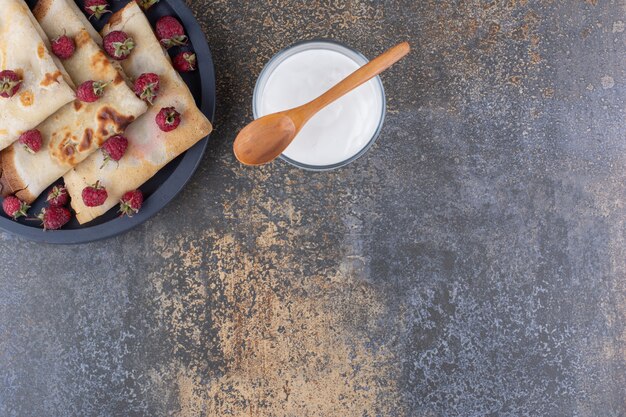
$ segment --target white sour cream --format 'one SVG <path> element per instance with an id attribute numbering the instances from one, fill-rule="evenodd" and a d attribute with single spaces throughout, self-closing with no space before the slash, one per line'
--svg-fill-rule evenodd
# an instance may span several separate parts
<path id="1" fill-rule="evenodd" d="M 384 115 L 384 92 L 378 79 L 374 79 L 358 88 L 321 111 L 308 122 L 284 153 L 286 157 L 298 163 L 318 167 L 324 167 L 339 164 L 355 156 L 371 142 L 376 135 Z M 295 53 L 280 62 L 266 75 L 267 79 L 255 98 L 257 117 L 289 109 L 309 102 L 325 92 L 365 63 L 356 61 L 342 52 L 328 49 L 306 49 Z M 334 44 L 331 44 L 334 49 L 344 48 Z M 353 51 L 347 50 L 351 54 L 356 55 Z"/>

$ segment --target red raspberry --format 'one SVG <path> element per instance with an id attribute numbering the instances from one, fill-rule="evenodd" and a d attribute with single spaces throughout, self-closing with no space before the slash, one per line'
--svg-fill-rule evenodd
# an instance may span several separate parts
<path id="1" fill-rule="evenodd" d="M 65 207 L 50 207 L 43 209 L 38 217 L 42 222 L 44 230 L 56 230 L 60 229 L 68 223 L 71 219 L 71 212 Z"/>
<path id="2" fill-rule="evenodd" d="M 169 107 L 165 108 L 162 108 L 160 112 L 156 115 L 156 122 L 160 129 L 165 132 L 169 132 L 175 130 L 179 125 L 181 121 L 180 113 L 178 113 L 174 107 Z"/>
<path id="3" fill-rule="evenodd" d="M 137 96 L 152 105 L 154 101 L 158 95 L 160 88 L 160 80 L 158 75 L 153 73 L 144 73 L 138 77 L 134 84 L 134 91 Z"/>
<path id="4" fill-rule="evenodd" d="M 197 66 L 197 58 L 195 54 L 190 52 L 182 52 L 174 57 L 173 62 L 175 69 L 181 72 L 190 72 L 196 70 Z"/>
<path id="5" fill-rule="evenodd" d="M 76 45 L 73 39 L 66 35 L 62 35 L 51 41 L 51 46 L 52 52 L 61 59 L 68 59 L 72 57 L 76 49 Z"/>
<path id="6" fill-rule="evenodd" d="M 49 193 L 47 199 L 47 203 L 52 207 L 61 207 L 66 206 L 69 202 L 69 194 L 67 190 L 64 186 L 55 186 Z"/>
<path id="7" fill-rule="evenodd" d="M 0 71 L 0 97 L 7 98 L 14 96 L 19 90 L 22 84 L 22 80 L 20 76 L 15 72 L 10 70 Z"/>
<path id="8" fill-rule="evenodd" d="M 188 40 L 182 25 L 175 17 L 169 16 L 165 16 L 157 21 L 156 28 L 156 33 L 158 38 L 162 45 L 169 49 L 174 46 L 181 46 L 187 44 Z"/>
<path id="9" fill-rule="evenodd" d="M 42 147 L 43 141 L 42 134 L 36 129 L 32 129 L 34 130 L 29 130 L 21 134 L 19 138 L 19 143 L 24 145 L 25 149 L 29 152 L 33 154 L 39 152 Z"/>
<path id="10" fill-rule="evenodd" d="M 110 138 L 102 145 L 101 149 L 104 155 L 105 160 L 104 161 L 103 167 L 110 161 L 112 160 L 117 162 L 122 159 L 128 147 L 128 139 L 121 135 L 117 135 Z"/>
<path id="11" fill-rule="evenodd" d="M 104 94 L 104 90 L 109 83 L 105 83 L 103 82 L 90 80 L 85 82 L 79 86 L 76 92 L 77 99 L 84 102 L 91 103 L 96 101 L 100 99 Z"/>
<path id="12" fill-rule="evenodd" d="M 112 31 L 103 38 L 103 42 L 104 48 L 110 57 L 116 60 L 124 60 L 128 57 L 135 46 L 134 40 L 122 31 Z"/>
<path id="13" fill-rule="evenodd" d="M 89 16 L 89 18 L 94 17 L 98 20 L 104 13 L 110 13 L 109 4 L 107 0 L 86 0 L 83 7 Z"/>
<path id="14" fill-rule="evenodd" d="M 154 5 L 160 1 L 158 0 L 139 0 L 138 2 L 141 7 L 145 10 L 147 10 Z"/>
<path id="15" fill-rule="evenodd" d="M 26 203 L 14 196 L 9 196 L 4 199 L 2 206 L 5 213 L 10 217 L 16 221 L 19 217 L 23 217 L 27 216 L 27 212 L 31 207 Z"/>
<path id="16" fill-rule="evenodd" d="M 98 207 L 104 204 L 108 198 L 108 194 L 105 188 L 103 187 L 98 182 L 92 186 L 86 187 L 82 192 L 82 197 L 84 204 L 88 207 Z"/>
<path id="17" fill-rule="evenodd" d="M 133 215 L 137 214 L 143 205 L 144 199 L 142 192 L 138 190 L 126 192 L 122 198 L 120 202 L 120 213 L 129 217 L 133 217 Z"/>

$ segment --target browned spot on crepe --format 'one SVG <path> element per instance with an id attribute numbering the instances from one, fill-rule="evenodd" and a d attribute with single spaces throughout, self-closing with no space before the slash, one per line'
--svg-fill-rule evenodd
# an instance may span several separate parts
<path id="1" fill-rule="evenodd" d="M 118 23 L 122 22 L 123 16 L 123 9 L 122 11 L 115 13 L 111 16 L 108 22 L 108 26 L 111 27 L 115 26 Z M 130 2 L 129 5 L 124 8 L 125 9 L 130 6 Z"/>
<path id="2" fill-rule="evenodd" d="M 76 150 L 76 145 L 77 139 L 68 131 L 61 133 L 63 135 L 61 140 L 57 140 L 58 134 L 53 134 L 49 145 L 51 156 L 57 159 L 59 163 L 68 163 L 73 165 L 77 162 L 75 158 Z"/>
<path id="3" fill-rule="evenodd" d="M 98 113 L 97 117 L 98 121 L 98 139 L 104 139 L 108 133 L 107 127 L 113 126 L 113 132 L 122 132 L 135 120 L 135 116 L 127 116 L 119 113 L 114 109 L 108 106 L 104 106 Z M 98 143 L 100 146 L 102 143 Z"/>
<path id="4" fill-rule="evenodd" d="M 75 111 L 78 112 L 83 108 L 83 103 L 81 101 L 77 100 L 75 100 L 73 104 L 74 106 Z"/>
<path id="5" fill-rule="evenodd" d="M 31 91 L 25 91 L 21 93 L 20 94 L 20 100 L 23 106 L 28 107 L 32 105 L 34 101 L 34 97 Z"/>
<path id="6" fill-rule="evenodd" d="M 39 43 L 37 50 L 38 57 L 41 59 L 43 59 L 45 54 L 45 47 L 43 43 Z"/>
<path id="7" fill-rule="evenodd" d="M 34 9 L 33 10 L 33 14 L 36 18 L 37 20 L 41 20 L 47 13 L 49 9 L 51 4 L 51 0 L 42 0 L 38 1 Z"/>
<path id="8" fill-rule="evenodd" d="M 73 156 L 74 152 L 75 154 L 75 149 L 73 145 L 71 144 L 69 144 L 65 146 L 64 151 L 65 155 L 69 157 Z"/>
<path id="9" fill-rule="evenodd" d="M 98 52 L 94 54 L 91 58 L 91 67 L 97 75 L 101 72 L 108 73 L 109 69 L 111 65 L 107 57 L 102 51 L 98 51 Z"/>
<path id="10" fill-rule="evenodd" d="M 43 87 L 47 87 L 51 85 L 53 83 L 59 83 L 59 82 L 58 78 L 62 76 L 62 74 L 59 70 L 56 71 L 52 73 L 46 73 L 43 80 L 41 81 L 40 85 Z"/>
<path id="11" fill-rule="evenodd" d="M 79 48 L 91 42 L 92 41 L 89 34 L 88 34 L 86 30 L 82 29 L 75 37 L 75 42 L 77 46 L 77 48 Z"/>
<path id="12" fill-rule="evenodd" d="M 117 74 L 113 82 L 114 85 L 119 85 L 125 82 L 121 74 L 117 73 Z"/>
<path id="13" fill-rule="evenodd" d="M 83 136 L 81 143 L 79 145 L 78 150 L 81 152 L 88 150 L 91 146 L 93 139 L 93 130 L 89 128 L 87 128 L 84 133 Z"/>

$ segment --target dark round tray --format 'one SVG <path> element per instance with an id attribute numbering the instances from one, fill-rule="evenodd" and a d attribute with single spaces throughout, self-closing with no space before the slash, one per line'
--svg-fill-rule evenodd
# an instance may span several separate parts
<path id="1" fill-rule="evenodd" d="M 43 231 L 38 222 L 21 219 L 17 222 L 10 219 L 0 209 L 0 229 L 33 241 L 55 244 L 74 244 L 90 242 L 105 239 L 124 233 L 148 220 L 173 200 L 191 178 L 201 162 L 208 143 L 208 136 L 165 167 L 154 177 L 141 187 L 146 200 L 140 213 L 131 218 L 120 218 L 116 207 L 100 218 L 82 226 L 74 219 L 60 231 Z M 199 107 L 206 116 L 213 122 L 215 111 L 215 76 L 212 56 L 204 34 L 190 9 L 185 5 L 183 0 L 162 0 L 147 11 L 147 16 L 153 26 L 160 17 L 170 15 L 178 17 L 185 28 L 190 40 L 190 46 L 170 49 L 170 54 L 174 55 L 182 50 L 194 50 L 198 59 L 198 70 L 191 73 L 181 74 L 194 96 Z M 47 190 L 33 205 L 29 212 L 29 216 L 36 216 L 45 205 Z M 106 15 L 99 20 L 90 20 L 99 31 L 104 25 L 110 15 Z M 116 11 L 124 7 L 129 1 L 110 1 L 112 10 Z M 28 0 L 29 7 L 33 8 L 38 0 Z M 82 10 L 82 1 L 77 1 Z"/>

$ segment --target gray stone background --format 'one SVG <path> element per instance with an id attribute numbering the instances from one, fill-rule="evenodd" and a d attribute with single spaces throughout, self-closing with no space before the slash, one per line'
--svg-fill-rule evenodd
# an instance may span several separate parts
<path id="1" fill-rule="evenodd" d="M 0 234 L 0 416 L 626 416 L 626 283 L 625 210 L 626 150 L 624 108 L 626 2 L 603 0 L 530 1 L 362 0 L 203 0 L 188 2 L 203 26 L 214 54 L 218 79 L 217 127 L 202 166 L 176 202 L 138 230 L 105 242 L 71 247 L 43 246 Z M 230 151 L 236 130 L 251 119 L 252 86 L 264 63 L 280 49 L 296 41 L 316 37 L 336 38 L 372 57 L 398 41 L 407 39 L 415 46 L 412 55 L 383 76 L 388 95 L 389 116 L 378 144 L 354 165 L 332 173 L 316 174 L 300 171 L 280 162 L 258 169 L 243 168 Z"/>

